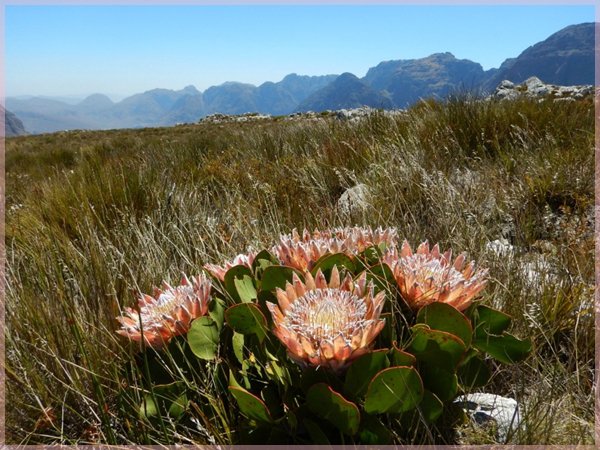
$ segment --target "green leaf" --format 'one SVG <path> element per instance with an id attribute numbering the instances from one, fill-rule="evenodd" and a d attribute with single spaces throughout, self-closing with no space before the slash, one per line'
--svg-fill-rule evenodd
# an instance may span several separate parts
<path id="1" fill-rule="evenodd" d="M 261 399 L 242 388 L 237 386 L 229 386 L 229 390 L 236 400 L 241 412 L 250 419 L 260 422 L 273 423 L 273 420 L 269 411 L 265 404 Z"/>
<path id="2" fill-rule="evenodd" d="M 254 334 L 258 337 L 261 342 L 266 337 L 267 321 L 264 315 L 258 306 L 252 303 L 241 303 L 229 307 L 225 312 L 225 318 L 228 324 L 234 331 L 245 335 Z"/>
<path id="3" fill-rule="evenodd" d="M 292 282 L 294 272 L 303 280 L 303 278 L 299 272 L 290 267 L 277 265 L 273 265 L 266 268 L 263 273 L 261 283 L 261 291 L 271 291 L 277 288 L 285 289 L 286 282 Z"/>
<path id="4" fill-rule="evenodd" d="M 171 405 L 168 411 L 169 416 L 176 418 L 178 418 L 182 416 L 187 408 L 188 403 L 188 399 L 186 394 L 184 393 L 171 403 Z"/>
<path id="5" fill-rule="evenodd" d="M 358 255 L 358 261 L 360 261 L 361 265 L 366 268 L 379 264 L 383 253 L 383 249 L 375 245 L 371 245 L 373 246 L 368 247 L 360 253 Z"/>
<path id="6" fill-rule="evenodd" d="M 278 260 L 267 250 L 263 250 L 257 254 L 254 259 L 252 266 L 252 272 L 257 275 L 258 279 L 262 278 L 262 273 L 263 275 L 265 269 L 270 266 L 279 264 Z"/>
<path id="7" fill-rule="evenodd" d="M 389 362 L 386 357 L 387 349 L 381 349 L 363 355 L 358 358 L 352 363 L 347 372 L 344 387 L 344 392 L 349 396 L 353 398 L 358 398 L 363 396 L 367 391 L 371 379 L 379 372 L 389 366 Z"/>
<path id="8" fill-rule="evenodd" d="M 215 321 L 210 316 L 205 316 L 195 319 L 192 323 L 190 329 L 187 334 L 187 340 L 191 350 L 198 358 L 206 360 L 212 360 L 216 358 L 219 342 L 219 330 Z"/>
<path id="9" fill-rule="evenodd" d="M 389 351 L 389 355 L 390 361 L 392 366 L 415 366 L 416 362 L 416 357 L 413 355 L 402 350 L 398 348 L 395 343 Z"/>
<path id="10" fill-rule="evenodd" d="M 475 356 L 470 358 L 466 364 L 459 366 L 457 373 L 460 383 L 462 386 L 470 388 L 480 387 L 486 385 L 489 381 L 491 377 L 491 372 L 488 366 L 479 357 Z"/>
<path id="11" fill-rule="evenodd" d="M 365 412 L 369 414 L 378 413 L 398 413 L 408 411 L 416 407 L 420 402 L 423 396 L 423 383 L 419 375 L 415 369 L 411 367 L 390 367 L 379 372 L 373 379 L 369 385 L 364 404 Z"/>
<path id="12" fill-rule="evenodd" d="M 447 304 L 439 302 L 435 302 L 421 308 L 417 315 L 417 323 L 423 323 L 428 325 L 431 329 L 444 331 L 459 337 L 463 342 L 466 347 L 470 347 L 473 331 L 467 318 L 455 308 Z"/>
<path id="13" fill-rule="evenodd" d="M 236 303 L 242 302 L 247 303 L 251 302 L 257 298 L 256 290 L 254 285 L 253 276 L 251 269 L 243 265 L 237 265 L 228 270 L 224 278 L 224 284 L 227 291 Z"/>
<path id="14" fill-rule="evenodd" d="M 210 303 L 209 308 L 209 313 L 208 311 L 209 316 L 213 319 L 220 333 L 224 322 L 224 316 L 225 304 L 223 300 L 219 298 L 214 298 L 214 300 Z"/>
<path id="15" fill-rule="evenodd" d="M 443 331 L 433 330 L 423 325 L 417 325 L 411 328 L 413 333 L 412 340 L 409 347 L 409 351 L 417 358 L 417 360 L 437 365 L 452 373 L 466 352 L 466 348 L 462 340 L 454 335 Z"/>
<path id="16" fill-rule="evenodd" d="M 185 384 L 182 382 L 175 382 L 164 385 L 157 385 L 152 387 L 152 393 L 145 394 L 139 410 L 141 416 L 148 419 L 160 416 L 168 415 L 176 419 L 183 415 L 187 407 L 187 398 L 185 394 Z"/>
<path id="17" fill-rule="evenodd" d="M 443 401 L 448 401 L 454 398 L 458 391 L 458 379 L 456 373 L 445 369 L 433 363 L 421 363 L 419 367 L 419 372 L 422 378 L 425 388 L 433 392 Z"/>
<path id="18" fill-rule="evenodd" d="M 361 444 L 380 445 L 385 445 L 390 443 L 391 437 L 391 433 L 386 426 L 384 426 L 375 416 L 364 415 L 361 425 L 359 435 Z"/>
<path id="19" fill-rule="evenodd" d="M 423 398 L 418 408 L 424 418 L 428 423 L 432 423 L 436 421 L 441 415 L 443 411 L 443 402 L 433 393 L 426 389 L 424 392 Z"/>
<path id="20" fill-rule="evenodd" d="M 372 281 L 376 292 L 378 292 L 382 290 L 394 292 L 396 284 L 394 276 L 392 271 L 389 266 L 385 263 L 381 263 L 371 267 L 366 270 L 367 281 Z"/>
<path id="21" fill-rule="evenodd" d="M 357 433 L 360 422 L 360 414 L 357 406 L 353 403 L 347 400 L 340 394 L 335 391 L 325 383 L 318 383 L 310 388 L 307 393 L 306 400 L 308 409 L 317 416 L 331 423 L 344 433 L 348 435 L 353 435 Z"/>
<path id="22" fill-rule="evenodd" d="M 342 268 L 346 268 L 350 273 L 353 273 L 355 269 L 355 265 L 351 258 L 345 254 L 341 253 L 336 253 L 338 254 L 326 255 L 319 259 L 311 271 L 312 276 L 316 276 L 317 270 L 321 270 L 325 276 L 328 281 L 331 273 L 331 271 L 335 265 L 341 273 Z"/>
<path id="23" fill-rule="evenodd" d="M 234 354 L 237 360 L 241 363 L 244 361 L 244 352 L 243 354 L 244 346 L 244 335 L 236 332 L 234 332 L 232 338 L 232 345 Z"/>
<path id="24" fill-rule="evenodd" d="M 476 337 L 473 343 L 474 347 L 488 354 L 499 361 L 508 364 L 516 363 L 526 358 L 532 350 L 532 345 L 529 339 L 521 340 L 505 332 L 502 336 L 489 335 L 482 337 Z"/>
<path id="25" fill-rule="evenodd" d="M 478 305 L 473 312 L 473 321 L 475 329 L 475 333 L 476 337 L 481 337 L 487 334 L 492 334 L 499 335 L 506 331 L 510 325 L 512 320 L 510 316 L 500 311 L 483 305 Z"/>

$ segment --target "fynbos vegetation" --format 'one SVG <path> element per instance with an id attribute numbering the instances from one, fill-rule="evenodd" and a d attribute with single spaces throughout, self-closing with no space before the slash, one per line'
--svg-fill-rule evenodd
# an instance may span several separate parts
<path id="1" fill-rule="evenodd" d="M 425 101 L 396 116 L 375 113 L 359 120 L 341 121 L 332 116 L 237 123 L 207 123 L 170 128 L 92 132 L 82 131 L 10 138 L 6 149 L 6 313 L 7 435 L 10 443 L 103 443 L 120 444 L 219 443 L 462 443 L 577 444 L 593 442 L 594 402 L 592 392 L 594 361 L 593 296 L 594 108 L 589 99 L 566 102 L 521 98 L 509 101 L 480 101 L 456 97 L 443 103 Z M 518 400 L 521 420 L 501 437 L 493 427 L 474 425 L 454 401 L 458 395 L 484 391 Z M 340 208 L 337 201 L 347 189 L 361 184 L 369 199 L 356 207 Z"/>

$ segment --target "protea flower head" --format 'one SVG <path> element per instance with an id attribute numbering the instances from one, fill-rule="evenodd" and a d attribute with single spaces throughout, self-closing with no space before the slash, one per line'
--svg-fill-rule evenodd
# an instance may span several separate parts
<path id="1" fill-rule="evenodd" d="M 279 243 L 272 248 L 272 252 L 278 257 L 282 264 L 293 267 L 302 271 L 308 271 L 312 269 L 319 258 L 327 254 L 344 253 L 350 256 L 356 255 L 372 245 L 377 245 L 384 243 L 388 246 L 394 246 L 396 242 L 397 229 L 391 228 L 384 229 L 380 227 L 376 229 L 356 227 L 347 227 L 321 231 L 315 229 L 312 233 L 304 228 L 301 236 L 295 228 L 291 234 L 281 236 Z"/>
<path id="2" fill-rule="evenodd" d="M 226 262 L 221 266 L 214 264 L 205 264 L 204 267 L 207 271 L 215 277 L 224 282 L 224 278 L 227 271 L 233 267 L 238 265 L 242 265 L 251 268 L 257 253 L 251 252 L 247 254 L 239 254 L 231 261 Z"/>
<path id="3" fill-rule="evenodd" d="M 472 300 L 485 286 L 487 282 L 487 269 L 475 271 L 475 263 L 471 262 L 465 265 L 465 253 L 461 254 L 451 263 L 452 251 L 449 250 L 442 254 L 437 244 L 431 249 L 427 241 L 420 244 L 414 253 L 405 239 L 399 252 L 394 248 L 390 249 L 384 257 L 384 261 L 390 266 L 403 298 L 414 311 L 433 302 L 444 302 L 462 311 L 470 305 Z"/>
<path id="4" fill-rule="evenodd" d="M 349 273 L 342 281 L 337 267 L 333 267 L 330 282 L 327 282 L 323 273 L 319 270 L 314 278 L 307 271 L 304 282 L 295 274 L 291 283 L 287 283 L 285 290 L 278 288 L 276 292 L 278 305 L 267 303 L 274 322 L 274 333 L 285 346 L 290 357 L 302 366 L 322 366 L 330 369 L 337 373 L 343 372 L 351 362 L 359 356 L 370 351 L 370 345 L 385 325 L 385 319 L 379 319 L 384 302 L 384 291 L 375 295 L 372 283 L 367 286 L 365 274 L 355 283 Z"/>
<path id="5" fill-rule="evenodd" d="M 126 315 L 116 317 L 123 327 L 117 333 L 138 342 L 143 339 L 146 345 L 158 349 L 164 346 L 175 336 L 187 333 L 194 319 L 207 314 L 210 297 L 211 281 L 203 274 L 189 280 L 184 274 L 180 286 L 173 287 L 166 283 L 163 284 L 163 289 L 156 289 L 154 296 L 142 294 L 138 302 L 139 311 L 132 308 L 125 308 Z"/>

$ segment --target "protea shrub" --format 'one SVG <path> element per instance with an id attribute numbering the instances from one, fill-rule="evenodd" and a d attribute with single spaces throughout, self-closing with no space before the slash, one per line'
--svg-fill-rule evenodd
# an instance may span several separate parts
<path id="1" fill-rule="evenodd" d="M 437 243 L 431 250 L 427 241 L 420 244 L 414 253 L 406 239 L 402 245 L 400 251 L 395 248 L 390 248 L 383 259 L 390 267 L 403 298 L 412 309 L 416 310 L 433 302 L 439 302 L 446 303 L 461 311 L 465 310 L 486 285 L 488 271 L 485 269 L 475 270 L 475 262 L 471 261 L 467 265 L 465 254 L 461 254 L 452 263 L 452 253 L 451 249 L 442 254 Z"/>
<path id="2" fill-rule="evenodd" d="M 295 273 L 291 283 L 286 283 L 285 289 L 276 288 L 278 306 L 268 301 L 267 305 L 272 315 L 274 325 L 273 332 L 285 346 L 290 357 L 300 365 L 329 368 L 338 373 L 343 372 L 354 359 L 370 351 L 370 345 L 383 328 L 386 321 L 379 319 L 383 305 L 385 293 L 382 291 L 375 295 L 373 285 L 366 286 L 366 272 L 355 283 L 349 273 L 341 281 L 338 269 L 334 266 L 330 282 L 326 281 L 322 271 L 318 270 L 314 279 L 310 273 L 306 273 L 306 281 L 302 282 Z"/>
<path id="3" fill-rule="evenodd" d="M 252 252 L 246 254 L 239 254 L 230 261 L 226 261 L 223 265 L 218 265 L 210 263 L 204 265 L 205 270 L 207 270 L 213 276 L 223 282 L 226 272 L 233 267 L 240 265 L 251 268 L 254 260 L 257 254 Z"/>
<path id="4" fill-rule="evenodd" d="M 387 248 L 396 245 L 397 231 L 393 228 L 378 228 L 374 230 L 368 227 L 350 227 L 320 231 L 315 229 L 312 233 L 305 228 L 301 236 L 295 228 L 291 234 L 281 236 L 280 240 L 271 250 L 284 265 L 303 271 L 311 271 L 319 259 L 328 254 L 344 254 L 348 256 L 355 256 L 370 247 L 376 247 L 382 245 Z"/>
<path id="5" fill-rule="evenodd" d="M 154 296 L 141 294 L 138 303 L 138 309 L 127 307 L 124 315 L 117 317 L 122 327 L 116 332 L 134 341 L 139 342 L 143 340 L 145 344 L 155 349 L 159 349 L 165 346 L 173 337 L 187 333 L 190 328 L 192 320 L 207 314 L 211 288 L 211 281 L 203 274 L 202 274 L 190 279 L 184 274 L 179 286 L 173 287 L 164 281 L 162 289 L 155 289 Z"/>
<path id="6" fill-rule="evenodd" d="M 291 232 L 266 250 L 237 257 L 221 266 L 207 264 L 204 269 L 221 282 L 212 285 L 202 276 L 177 288 L 168 288 L 155 297 L 144 296 L 139 312 L 131 310 L 120 319 L 123 328 L 118 332 L 155 347 L 178 334 L 185 334 L 185 342 L 210 374 L 222 374 L 209 397 L 230 395 L 241 412 L 230 426 L 238 444 L 298 444 L 323 443 L 388 444 L 398 435 L 405 441 L 443 416 L 454 415 L 453 401 L 458 395 L 485 385 L 492 376 L 487 359 L 509 364 L 522 360 L 530 352 L 530 341 L 516 338 L 507 332 L 512 321 L 508 315 L 487 306 L 477 296 L 487 284 L 487 271 L 466 263 L 464 254 L 453 260 L 451 250 L 442 253 L 437 245 L 420 244 L 414 253 L 407 241 L 397 248 L 397 230 L 353 227 L 318 231 Z M 165 406 L 163 414 L 195 415 L 196 408 L 181 405 L 181 398 L 194 398 L 197 406 L 205 396 L 193 390 L 190 383 L 180 383 L 171 398 L 180 403 Z M 159 388 L 171 393 L 175 380 Z M 411 308 L 396 307 L 406 302 Z"/>

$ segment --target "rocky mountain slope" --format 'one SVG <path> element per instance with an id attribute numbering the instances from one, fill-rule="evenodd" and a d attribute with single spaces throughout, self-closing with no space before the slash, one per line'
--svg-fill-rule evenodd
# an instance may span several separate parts
<path id="1" fill-rule="evenodd" d="M 0 111 L 3 111 L 5 116 L 5 136 L 10 137 L 24 135 L 28 134 L 24 127 L 22 122 L 16 115 L 0 106 Z"/>
<path id="2" fill-rule="evenodd" d="M 422 98 L 442 98 L 453 93 L 473 92 L 486 95 L 493 92 L 503 79 L 517 84 L 534 75 L 544 82 L 557 85 L 594 85 L 594 23 L 586 23 L 567 27 L 522 52 L 518 57 L 506 59 L 500 67 L 484 71 L 480 64 L 466 59 L 458 59 L 450 53 L 438 53 L 418 59 L 384 61 L 369 69 L 362 80 L 352 74 L 314 76 L 288 75 L 278 82 L 266 82 L 258 86 L 236 82 L 227 82 L 201 92 L 191 85 L 179 90 L 155 89 L 131 96 L 115 104 L 103 94 L 95 94 L 76 104 L 38 97 L 25 99 L 7 98 L 6 106 L 21 118 L 26 128 L 33 133 L 53 132 L 59 130 L 125 128 L 171 125 L 184 122 L 194 122 L 210 114 L 241 114 L 252 112 L 275 115 L 285 115 L 297 111 L 310 111 L 335 110 L 365 106 L 387 109 L 392 108 L 405 108 Z"/>
<path id="3" fill-rule="evenodd" d="M 336 110 L 346 108 L 356 108 L 362 106 L 366 106 L 385 109 L 389 109 L 393 107 L 392 101 L 374 89 L 351 73 L 344 73 L 338 77 L 331 83 L 325 87 L 311 95 L 296 108 L 297 112 L 311 111 Z"/>

